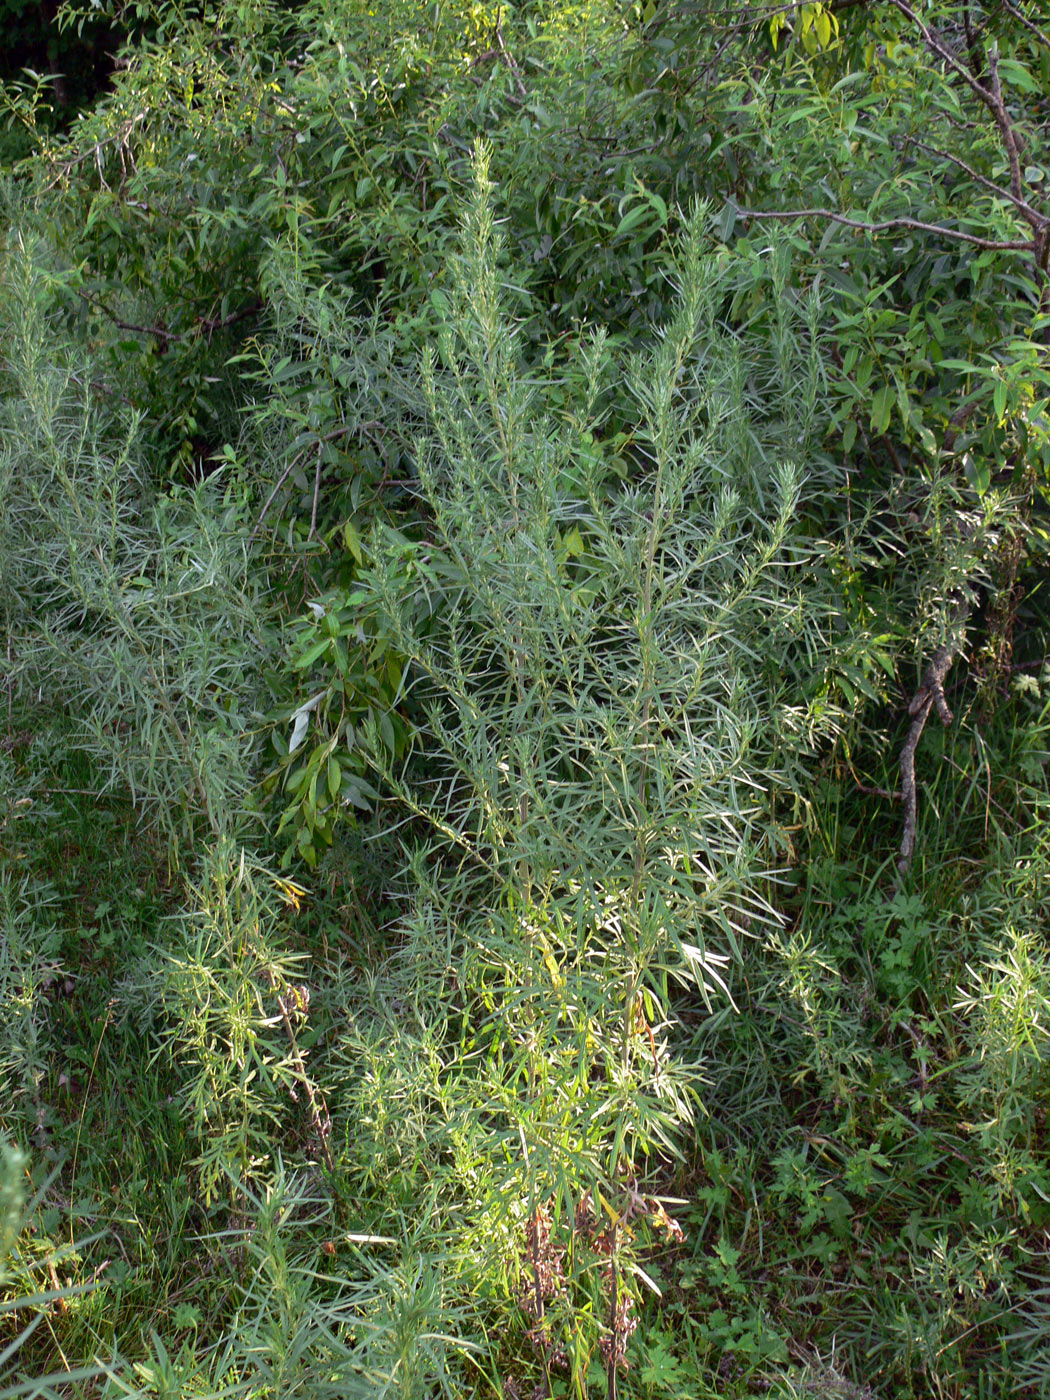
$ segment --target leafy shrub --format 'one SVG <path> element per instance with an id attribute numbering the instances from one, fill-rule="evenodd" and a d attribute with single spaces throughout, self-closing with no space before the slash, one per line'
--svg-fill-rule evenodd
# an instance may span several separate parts
<path id="1" fill-rule="evenodd" d="M 771 913 L 766 882 L 776 795 L 798 792 L 806 756 L 827 718 L 787 703 L 788 679 L 802 660 L 828 655 L 819 608 L 802 613 L 797 587 L 814 559 L 792 529 L 803 474 L 782 461 L 780 432 L 795 439 L 806 409 L 803 349 L 765 368 L 789 422 L 741 424 L 750 349 L 717 332 L 718 263 L 701 257 L 702 215 L 697 215 L 675 271 L 679 310 L 654 349 L 627 369 L 638 407 L 636 479 L 621 484 L 603 450 L 600 401 L 617 369 L 601 332 L 580 348 L 581 393 L 561 422 L 545 407 L 545 385 L 521 366 L 521 335 L 502 304 L 487 157 L 482 153 L 448 323 L 439 348 L 423 362 L 432 433 L 417 449 L 429 534 L 410 548 L 377 529 L 359 587 L 372 591 L 406 670 L 418 722 L 415 757 L 398 764 L 375 721 L 366 727 L 371 764 L 421 834 L 405 872 L 417 890 L 399 954 L 421 1025 L 404 1052 L 420 1056 L 442 1017 L 469 1039 L 482 1079 L 454 1090 L 472 1158 L 499 1165 L 499 1200 L 483 1205 L 484 1232 L 470 1235 L 490 1277 L 517 1237 L 547 1210 L 567 1222 L 591 1199 L 609 1238 L 614 1275 L 628 1249 L 631 1191 L 678 1147 L 699 1097 L 697 1072 L 671 1055 L 676 985 L 691 986 L 706 1006 L 722 998 L 744 939 Z M 625 1336 L 612 1326 L 569 1350 L 580 1375 L 595 1349 L 615 1358 Z M 563 1346 L 542 1321 L 533 1315 L 551 1357 Z M 419 600 L 435 591 L 448 601 L 434 616 Z M 485 1191 L 492 1166 L 479 1166 L 469 1189 Z M 369 1111 L 379 1150 L 394 1143 Z"/>
<path id="2" fill-rule="evenodd" d="M 244 502 L 232 491 L 224 500 L 219 482 L 203 483 L 192 492 L 155 497 L 142 471 L 137 419 L 117 420 L 91 402 L 91 363 L 62 339 L 47 288 L 35 264 L 44 254 L 12 233 L 4 264 L 5 355 L 4 440 L 0 461 L 3 594 L 15 664 L 11 679 L 74 706 L 80 744 L 109 766 L 109 783 L 122 782 L 150 820 L 177 835 L 200 821 L 215 834 L 245 821 L 252 805 L 252 733 L 262 696 L 261 673 L 276 636 L 269 623 L 266 579 L 250 568 Z"/>

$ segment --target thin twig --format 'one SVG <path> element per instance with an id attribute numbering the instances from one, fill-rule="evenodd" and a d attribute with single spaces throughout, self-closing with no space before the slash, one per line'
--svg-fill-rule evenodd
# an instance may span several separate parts
<path id="1" fill-rule="evenodd" d="M 963 24 L 970 64 L 970 71 L 978 82 L 982 82 L 982 65 L 981 61 L 983 54 L 978 42 L 978 38 L 973 28 L 971 16 L 970 0 L 964 0 L 963 7 Z"/>
<path id="2" fill-rule="evenodd" d="M 993 46 L 988 53 L 989 71 L 989 86 L 979 82 L 965 65 L 951 51 L 947 44 L 936 35 L 904 0 L 890 0 L 891 4 L 917 27 L 928 47 L 961 77 L 977 98 L 989 111 L 1000 133 L 1010 166 L 1010 187 L 1016 201 L 1023 201 L 1020 153 L 1015 132 L 1004 102 L 998 70 L 1000 58 L 997 46 Z M 1032 216 L 1022 214 L 1035 231 L 1040 241 L 1044 241 L 1046 221 L 1032 211 Z"/>
<path id="3" fill-rule="evenodd" d="M 100 380 L 86 380 L 81 376 L 71 371 L 67 371 L 71 381 L 78 384 L 84 388 L 88 388 L 107 398 L 113 397 L 118 399 L 130 408 L 135 406 L 132 399 L 126 395 L 112 388 Z"/>
<path id="4" fill-rule="evenodd" d="M 261 528 L 270 507 L 287 478 L 302 459 L 302 453 L 291 460 L 282 473 L 264 504 L 248 542 L 249 546 L 253 543 Z"/>
<path id="5" fill-rule="evenodd" d="M 777 0 L 777 3 L 745 7 L 740 18 L 726 25 L 729 33 L 734 34 L 753 30 L 778 14 L 793 15 L 797 9 L 796 0 Z M 665 24 L 677 15 L 675 6 L 665 6 L 660 8 L 654 18 L 644 25 L 642 33 L 647 40 L 653 38 Z M 694 19 L 703 16 L 714 16 L 725 24 L 725 10 L 723 5 L 691 6 L 690 13 Z M 847 0 L 847 3 L 862 3 L 864 0 Z M 832 8 L 840 9 L 840 3 Z"/>
<path id="6" fill-rule="evenodd" d="M 666 143 L 661 139 L 630 148 L 615 149 L 620 138 L 615 136 L 594 136 L 581 132 L 578 127 L 572 134 L 574 139 L 594 145 L 601 145 L 606 148 L 599 154 L 602 161 L 627 159 L 642 155 L 651 154 L 660 149 Z M 567 129 L 562 129 L 560 134 L 566 136 L 570 134 Z"/>
<path id="7" fill-rule="evenodd" d="M 1016 19 L 1046 48 L 1050 50 L 1050 36 L 1011 4 L 1009 0 L 1002 0 L 1003 7 Z"/>
<path id="8" fill-rule="evenodd" d="M 903 794 L 900 790 L 895 791 L 876 786 L 869 785 L 856 781 L 857 790 L 865 795 L 877 797 L 894 802 L 903 800 Z"/>
<path id="9" fill-rule="evenodd" d="M 986 250 L 1034 252 L 1036 246 L 1035 240 L 997 240 L 984 238 L 945 226 L 907 218 L 894 218 L 873 222 L 852 219 L 828 208 L 818 207 L 784 211 L 766 211 L 744 210 L 737 207 L 737 217 L 744 220 L 767 220 L 786 221 L 807 218 L 824 218 L 847 227 L 867 232 L 881 232 L 896 229 L 909 229 L 932 233 Z"/>
<path id="10" fill-rule="evenodd" d="M 1014 129 L 1006 111 L 999 74 L 1000 55 L 997 46 L 993 46 L 989 53 L 989 73 L 993 103 L 989 104 L 1001 133 L 1007 151 L 1010 168 L 1010 188 L 1016 202 L 1021 203 L 1023 199 L 1022 191 L 1023 187 L 1019 149 Z M 1037 232 L 1041 231 L 1044 221 L 1036 217 L 1037 222 L 1028 219 Z"/>
<path id="11" fill-rule="evenodd" d="M 138 334 L 151 336 L 161 342 L 161 353 L 165 352 L 170 342 L 180 342 L 189 338 L 192 332 L 172 332 L 162 323 L 144 325 L 126 321 L 116 315 L 103 301 L 78 288 L 77 295 L 95 309 L 99 310 L 118 328 Z M 210 336 L 216 331 L 227 327 L 261 310 L 264 304 L 261 300 L 257 300 L 224 317 L 212 318 L 198 315 L 195 319 L 195 328 L 201 328 Z"/>
<path id="12" fill-rule="evenodd" d="M 318 459 L 312 507 L 310 536 L 315 535 L 320 479 L 321 457 L 324 445 L 339 438 L 355 434 L 361 435 L 368 439 L 378 451 L 382 451 L 382 444 L 377 434 L 387 434 L 391 431 L 379 420 L 367 420 L 356 424 L 341 424 L 317 438 Z M 294 457 L 282 473 L 263 506 L 249 540 L 249 545 L 253 542 L 262 527 L 266 516 L 278 493 L 293 469 L 302 462 L 306 454 L 305 449 Z"/>
<path id="13" fill-rule="evenodd" d="M 955 55 L 944 40 L 934 33 L 904 0 L 889 0 L 892 5 L 919 29 L 928 47 L 962 78 L 982 103 L 994 111 L 994 100 L 991 93 L 978 81 L 974 78 L 969 69 Z"/>
<path id="14" fill-rule="evenodd" d="M 1011 191 L 982 175 L 970 165 L 955 154 L 929 145 L 913 137 L 908 142 L 938 159 L 950 162 L 960 168 L 976 182 L 1001 198 L 1015 205 L 1017 209 L 1025 215 L 1027 221 L 1031 223 L 1035 220 L 1042 224 L 1050 222 L 1022 198 L 1018 200 Z"/>
<path id="15" fill-rule="evenodd" d="M 54 178 L 44 187 L 49 190 L 54 187 L 61 175 L 68 175 L 74 167 L 80 165 L 94 157 L 97 167 L 100 161 L 101 147 L 111 144 L 119 151 L 127 147 L 127 143 L 136 125 L 145 122 L 150 113 L 148 110 L 138 114 L 123 125 L 120 131 L 99 139 L 84 150 L 60 160 L 56 159 L 52 161 L 52 166 L 57 172 Z M 103 184 L 109 188 L 103 178 Z"/>
<path id="16" fill-rule="evenodd" d="M 615 1220 L 610 1227 L 609 1258 L 609 1302 L 608 1325 L 610 1333 L 610 1343 L 607 1361 L 607 1400 L 617 1400 L 618 1390 L 618 1357 L 617 1352 L 618 1330 L 619 1288 L 619 1275 L 616 1251 L 617 1247 L 617 1223 Z"/>
<path id="17" fill-rule="evenodd" d="M 92 307 L 102 312 L 117 328 L 152 337 L 161 342 L 161 353 L 165 352 L 170 341 L 181 341 L 184 337 L 181 333 L 171 332 L 163 324 L 145 325 L 128 322 L 119 317 L 104 302 L 77 288 L 77 295 Z"/>
<path id="18" fill-rule="evenodd" d="M 316 534 L 316 525 L 320 492 L 323 460 L 324 439 L 319 439 L 318 443 L 313 495 L 312 500 L 310 529 L 307 540 L 314 538 Z"/>
<path id="19" fill-rule="evenodd" d="M 209 318 L 201 316 L 197 317 L 197 324 L 205 330 L 209 336 L 218 330 L 223 329 L 261 310 L 265 304 L 262 300 L 256 300 L 222 318 Z"/>
<path id="20" fill-rule="evenodd" d="M 527 90 L 522 80 L 518 64 L 507 48 L 502 34 L 502 24 L 500 21 L 495 30 L 497 42 L 502 58 L 514 78 L 519 96 L 524 100 L 527 96 Z"/>

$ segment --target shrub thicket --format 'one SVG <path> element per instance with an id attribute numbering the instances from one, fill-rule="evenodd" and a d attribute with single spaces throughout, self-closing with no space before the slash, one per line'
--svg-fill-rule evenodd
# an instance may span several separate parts
<path id="1" fill-rule="evenodd" d="M 0 600 L 4 629 L 0 804 L 0 1247 L 0 1395 L 1037 1395 L 1046 1388 L 1047 1071 L 1046 833 L 1050 677 L 1041 604 L 1047 534 L 1045 142 L 1050 43 L 1034 6 L 798 4 L 774 14 L 677 6 L 386 6 L 312 0 L 302 7 L 138 5 L 143 35 L 120 58 L 110 94 L 55 136 L 36 89 L 4 96 L 32 154 L 5 175 L 0 283 Z"/>

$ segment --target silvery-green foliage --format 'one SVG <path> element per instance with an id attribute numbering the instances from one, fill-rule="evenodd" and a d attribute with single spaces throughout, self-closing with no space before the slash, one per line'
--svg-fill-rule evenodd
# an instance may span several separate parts
<path id="1" fill-rule="evenodd" d="M 275 640 L 264 573 L 249 570 L 247 504 L 218 477 L 182 492 L 154 498 L 141 468 L 138 420 L 121 409 L 115 387 L 94 382 L 91 360 L 64 339 L 43 265 L 46 250 L 15 231 L 4 248 L 0 289 L 0 420 L 4 429 L 0 457 L 0 576 L 14 679 L 42 705 L 70 707 L 82 746 L 98 758 L 104 784 L 124 786 L 148 819 L 175 834 L 201 821 L 215 834 L 244 822 L 251 804 L 253 732 L 261 702 L 259 674 Z"/>
<path id="2" fill-rule="evenodd" d="M 228 1324 L 213 1346 L 203 1350 L 188 1341 L 176 1352 L 154 1334 L 150 1354 L 119 1377 L 113 1394 L 185 1400 L 250 1400 L 262 1396 L 296 1396 L 306 1400 L 409 1400 L 462 1394 L 450 1379 L 449 1358 L 472 1349 L 457 1336 L 461 1318 L 446 1296 L 440 1258 L 420 1255 L 409 1241 L 386 1235 L 341 1242 L 335 1259 L 318 1248 L 318 1232 L 338 1235 L 329 1198 L 277 1161 L 268 1184 L 257 1189 L 235 1182 L 243 1221 L 243 1273 L 231 1283 L 233 1305 Z"/>
<path id="3" fill-rule="evenodd" d="M 956 990 L 955 1010 L 961 1015 L 969 1058 L 961 1078 L 961 1101 L 974 1121 L 972 1130 L 981 1147 L 979 1172 L 993 1196 L 1026 1218 L 1042 1196 L 1041 1106 L 1050 1086 L 1050 961 L 1042 928 L 1050 866 L 1050 842 L 1040 811 L 1047 806 L 1047 778 L 1041 775 L 1028 789 L 1037 821 L 1032 829 L 1001 838 L 1001 877 L 997 870 L 973 905 L 973 920 L 983 931 L 976 957 L 968 963 Z M 1050 705 L 1033 727 L 1045 747 Z"/>
<path id="4" fill-rule="evenodd" d="M 303 1228 L 325 1217 L 327 1204 L 279 1166 L 272 1186 L 249 1200 L 255 1227 L 249 1245 L 251 1268 L 226 1349 L 239 1374 L 251 1378 L 247 1393 L 323 1397 L 387 1397 L 391 1400 L 415 1400 L 463 1393 L 449 1383 L 448 1366 L 453 1354 L 471 1349 L 456 1335 L 461 1319 L 443 1280 L 442 1259 L 414 1249 L 411 1239 L 388 1235 L 367 1238 L 339 1251 L 343 1261 L 324 1270 L 315 1249 L 301 1243 Z"/>
<path id="5" fill-rule="evenodd" d="M 550 380 L 526 368 L 525 341 L 502 292 L 503 255 L 482 151 L 445 336 L 422 364 L 432 430 L 416 449 L 429 538 L 412 549 L 377 532 L 374 587 L 410 669 L 413 698 L 422 712 L 418 763 L 396 772 L 376 736 L 374 760 L 407 812 L 429 827 L 433 840 L 409 862 L 417 901 L 405 920 L 404 967 L 427 991 L 406 996 L 406 1043 L 424 1044 L 450 998 L 478 1055 L 475 1091 L 472 1148 L 494 1167 L 500 1189 L 483 1198 L 473 1246 L 489 1267 L 505 1267 L 526 1214 L 553 1194 L 569 1215 L 587 1188 L 612 1201 L 655 1154 L 674 1154 L 701 1088 L 699 1070 L 671 1053 L 678 983 L 710 1010 L 725 1004 L 747 932 L 774 915 L 768 900 L 777 801 L 804 797 L 805 763 L 822 725 L 806 678 L 821 675 L 829 653 L 827 605 L 814 574 L 815 552 L 793 529 L 806 488 L 805 465 L 786 450 L 805 451 L 815 389 L 813 359 L 786 309 L 776 354 L 764 354 L 718 329 L 719 265 L 703 255 L 702 210 L 689 223 L 675 266 L 678 312 L 649 351 L 622 365 L 600 331 L 581 342 L 567 409 Z M 602 399 L 613 376 L 625 376 L 637 408 L 633 461 L 623 482 L 603 445 Z M 433 955 L 434 926 L 453 931 L 444 959 Z M 755 371 L 767 380 L 752 408 Z"/>
<path id="6" fill-rule="evenodd" d="M 545 411 L 543 384 L 521 368 L 521 337 L 502 307 L 490 194 L 482 187 L 471 208 L 456 305 L 439 355 L 428 354 L 423 371 L 435 432 L 420 444 L 420 477 L 434 524 L 435 547 L 417 571 L 438 577 L 452 600 L 438 630 L 420 635 L 388 580 L 379 580 L 417 669 L 417 695 L 429 707 L 427 735 L 445 759 L 421 804 L 506 888 L 518 893 L 590 880 L 597 899 L 627 895 L 635 923 L 642 886 L 692 910 L 698 939 L 714 928 L 726 939 L 762 906 L 760 869 L 769 786 L 789 783 L 812 732 L 798 676 L 826 653 L 821 599 L 800 595 L 811 551 L 791 533 L 805 472 L 753 423 L 748 450 L 726 451 L 749 413 L 743 393 L 747 349 L 717 330 L 718 266 L 702 257 L 699 215 L 681 252 L 679 313 L 654 351 L 631 362 L 626 371 L 638 408 L 638 468 L 628 485 L 616 484 L 601 450 L 599 401 L 608 376 L 621 372 L 599 332 L 580 351 L 586 377 L 572 422 L 558 422 Z M 813 397 L 801 351 L 793 367 L 801 378 L 780 392 Z"/>
<path id="7" fill-rule="evenodd" d="M 742 873 L 762 837 L 763 791 L 790 778 L 813 733 L 798 677 L 827 654 L 822 599 L 800 595 L 811 552 L 791 531 L 805 479 L 801 466 L 785 458 L 782 432 L 764 445 L 757 414 L 747 434 L 746 348 L 717 330 L 718 266 L 701 256 L 700 216 L 694 220 L 678 269 L 680 310 L 655 350 L 632 361 L 625 371 L 638 406 L 637 469 L 628 485 L 615 484 L 600 442 L 600 399 L 607 377 L 621 372 L 599 332 L 580 352 L 585 378 L 572 422 L 557 422 L 545 409 L 543 384 L 521 367 L 521 337 L 502 306 L 490 198 L 481 192 L 472 206 L 456 305 L 439 356 L 427 355 L 423 371 L 435 432 L 420 444 L 420 476 L 435 528 L 435 547 L 413 582 L 430 570 L 453 600 L 438 632 L 420 638 L 394 595 L 388 598 L 419 670 L 418 696 L 429 705 L 429 733 L 452 766 L 428 805 L 484 865 L 520 891 L 522 871 L 535 883 L 586 878 L 600 850 L 603 888 L 631 888 L 642 860 L 649 888 L 657 868 L 664 886 L 710 906 L 703 924 L 739 925 L 762 898 Z M 802 352 L 780 397 L 813 398 Z"/>

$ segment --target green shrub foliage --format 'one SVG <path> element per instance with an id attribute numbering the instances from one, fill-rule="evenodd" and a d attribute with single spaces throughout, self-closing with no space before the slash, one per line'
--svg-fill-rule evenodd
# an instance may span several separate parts
<path id="1" fill-rule="evenodd" d="M 135 3 L 65 6 L 65 34 L 108 19 L 130 36 L 105 95 L 59 132 L 47 74 L 0 89 L 0 1136 L 0 1357 L 0 1400 L 22 1396 L 738 1397 L 1043 1395 L 1047 1387 L 1047 838 L 1050 672 L 1046 664 L 1048 33 L 1032 0 L 700 8 L 691 3 Z"/>
<path id="2" fill-rule="evenodd" d="M 252 730 L 259 717 L 260 673 L 273 648 L 264 577 L 250 571 L 245 503 L 213 483 L 159 497 L 144 475 L 138 415 L 119 416 L 92 402 L 92 363 L 64 338 L 47 288 L 34 262 L 44 251 L 14 234 L 4 260 L 5 348 L 4 448 L 0 449 L 0 487 L 4 496 L 2 576 L 13 680 L 74 707 L 78 742 L 109 769 L 105 784 L 122 783 L 143 812 L 170 831 L 199 822 L 216 834 L 242 824 L 251 804 Z"/>
<path id="3" fill-rule="evenodd" d="M 670 1051 L 680 985 L 709 1009 L 729 1000 L 730 967 L 772 912 L 767 891 L 778 800 L 801 783 L 806 761 L 831 719 L 803 703 L 801 676 L 828 665 L 830 628 L 813 573 L 816 555 L 794 527 L 806 476 L 782 454 L 806 446 L 815 367 L 786 310 L 777 359 L 716 327 L 721 275 L 717 259 L 703 256 L 703 210 L 697 210 L 667 277 L 675 284 L 675 314 L 652 350 L 619 367 L 601 332 L 580 343 L 571 418 L 551 412 L 551 386 L 522 363 L 522 335 L 500 290 L 501 251 L 483 151 L 444 331 L 422 368 L 432 432 L 416 448 L 429 535 L 408 548 L 379 532 L 369 579 L 406 670 L 419 721 L 408 761 L 394 762 L 375 722 L 369 745 L 380 781 L 428 832 L 425 847 L 411 846 L 410 882 L 420 887 L 406 933 L 437 1004 L 449 997 L 450 972 L 421 953 L 437 922 L 448 927 L 459 1014 L 484 1065 L 489 1129 L 471 1140 L 499 1165 L 501 1218 L 487 1241 L 494 1268 L 518 1229 L 554 1201 L 556 1217 L 571 1220 L 584 1197 L 601 1205 L 619 1257 L 625 1202 L 666 1158 L 679 1155 L 701 1097 L 700 1067 L 679 1064 Z M 610 381 L 624 371 L 638 407 L 633 480 L 620 480 L 605 445 L 602 405 Z M 743 388 L 751 374 L 763 376 L 768 395 L 751 418 Z M 581 1375 L 596 1342 L 592 1335 L 572 1355 Z M 434 590 L 446 601 L 436 613 L 419 595 Z"/>

